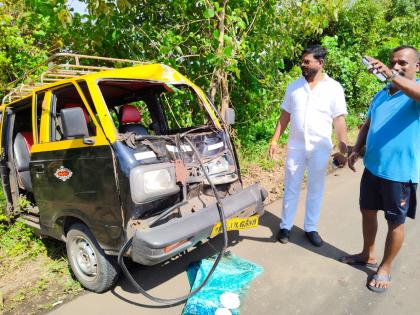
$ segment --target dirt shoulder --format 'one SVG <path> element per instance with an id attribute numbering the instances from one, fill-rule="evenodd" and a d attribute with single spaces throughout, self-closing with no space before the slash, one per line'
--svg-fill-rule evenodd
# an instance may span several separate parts
<path id="1" fill-rule="evenodd" d="M 64 255 L 63 243 L 48 240 L 47 248 L 54 248 L 54 253 L 43 252 L 32 258 L 24 255 L 9 257 L 5 256 L 3 251 L 0 249 L 0 314 L 8 315 L 33 314 L 44 314 L 53 308 L 53 307 L 70 300 L 84 291 L 80 286 L 78 282 L 73 279 L 68 268 L 67 260 Z M 57 254 L 57 250 L 62 253 Z"/>

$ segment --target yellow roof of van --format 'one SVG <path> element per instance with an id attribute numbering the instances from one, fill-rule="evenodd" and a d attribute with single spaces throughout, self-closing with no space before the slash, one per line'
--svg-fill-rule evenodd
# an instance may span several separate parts
<path id="1" fill-rule="evenodd" d="M 22 77 L 11 83 L 15 85 L 25 80 L 34 72 L 42 66 L 48 65 L 48 69 L 41 74 L 38 82 L 23 83 L 11 89 L 9 93 L 3 98 L 2 104 L 15 102 L 29 96 L 34 91 L 38 91 L 68 82 L 70 82 L 76 78 L 89 81 L 104 78 L 114 78 L 139 79 L 169 83 L 184 83 L 196 87 L 192 82 L 175 70 L 168 66 L 161 64 L 150 64 L 133 60 L 102 57 L 63 53 L 54 55 L 36 68 L 31 70 Z M 65 63 L 56 64 L 56 61 L 65 59 Z M 119 66 L 123 66 L 129 64 L 132 66 L 120 68 Z M 110 68 L 109 64 L 113 65 Z"/>

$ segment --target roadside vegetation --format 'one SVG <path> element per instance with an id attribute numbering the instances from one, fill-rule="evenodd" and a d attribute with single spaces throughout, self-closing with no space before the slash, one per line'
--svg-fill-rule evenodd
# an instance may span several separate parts
<path id="1" fill-rule="evenodd" d="M 361 56 L 368 55 L 386 61 L 391 49 L 404 43 L 418 47 L 420 40 L 420 3 L 414 0 L 319 0 L 315 1 L 279 0 L 250 1 L 246 0 L 174 0 L 136 1 L 80 0 L 87 6 L 87 12 L 83 15 L 67 5 L 67 0 L 36 1 L 32 0 L 1 1 L 0 12 L 0 98 L 12 88 L 8 83 L 15 80 L 54 53 L 62 51 L 164 63 L 175 68 L 205 90 L 221 112 L 228 106 L 233 107 L 236 113 L 235 140 L 246 162 L 250 159 L 262 163 L 262 167 L 274 167 L 273 163 L 265 159 L 266 145 L 273 133 L 286 86 L 300 75 L 299 56 L 304 46 L 319 42 L 329 50 L 326 66 L 327 73 L 342 84 L 345 90 L 349 113 L 347 121 L 351 128 L 360 123 L 360 115 L 365 114 L 372 96 L 384 85 L 368 73 L 361 63 Z M 173 111 L 185 110 L 180 106 L 174 106 Z M 287 133 L 281 140 L 286 141 Z"/>
<path id="2" fill-rule="evenodd" d="M 63 302 L 68 300 L 83 291 L 78 282 L 73 279 L 70 273 L 65 253 L 65 247 L 63 243 L 50 239 L 43 239 L 36 235 L 33 230 L 24 224 L 13 219 L 5 214 L 5 199 L 1 189 L 0 197 L 0 314 L 40 314 Z"/>

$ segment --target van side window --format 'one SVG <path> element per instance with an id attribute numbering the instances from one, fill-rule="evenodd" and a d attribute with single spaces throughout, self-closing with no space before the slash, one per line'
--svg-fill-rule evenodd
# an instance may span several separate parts
<path id="1" fill-rule="evenodd" d="M 88 131 L 88 136 L 95 136 L 96 134 L 95 126 L 83 102 L 83 101 L 74 85 L 68 85 L 58 89 L 53 92 L 51 111 L 51 124 L 50 135 L 51 141 L 68 140 L 64 139 L 63 130 L 61 120 L 61 112 L 63 109 L 76 108 L 81 108 L 83 111 Z"/>
<path id="2" fill-rule="evenodd" d="M 45 94 L 46 93 L 38 93 L 40 94 L 36 94 L 36 100 L 35 107 L 36 105 L 35 118 L 36 124 L 35 129 L 36 127 L 35 135 L 36 133 L 36 139 L 34 139 L 34 143 L 39 143 L 40 135 L 40 128 L 42 109 L 42 104 L 44 100 Z"/>

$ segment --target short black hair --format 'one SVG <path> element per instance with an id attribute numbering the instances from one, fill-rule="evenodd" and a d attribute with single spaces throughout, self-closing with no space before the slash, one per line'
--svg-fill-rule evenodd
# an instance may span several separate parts
<path id="1" fill-rule="evenodd" d="M 402 45 L 397 47 L 392 50 L 390 56 L 391 56 L 395 53 L 402 50 L 406 49 L 410 49 L 414 51 L 416 55 L 417 59 L 417 63 L 418 62 L 420 58 L 420 54 L 418 50 L 413 46 L 407 45 Z"/>
<path id="2" fill-rule="evenodd" d="M 320 45 L 309 45 L 311 46 L 307 46 L 303 51 L 301 55 L 301 57 L 306 54 L 312 54 L 314 58 L 318 60 L 322 59 L 325 60 L 327 53 L 327 49 Z"/>

